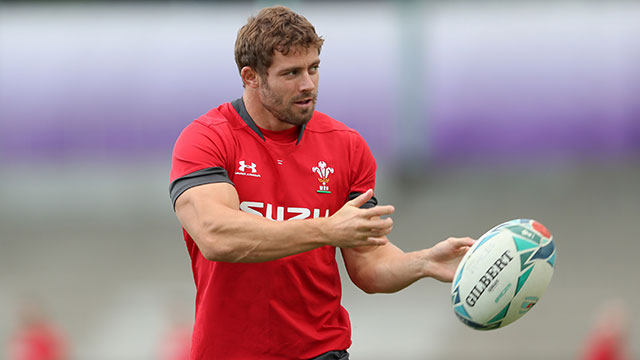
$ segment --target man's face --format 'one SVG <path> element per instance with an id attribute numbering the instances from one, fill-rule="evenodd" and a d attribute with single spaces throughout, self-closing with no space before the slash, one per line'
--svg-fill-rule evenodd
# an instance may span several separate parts
<path id="1" fill-rule="evenodd" d="M 293 125 L 304 125 L 312 118 L 316 102 L 319 77 L 318 68 L 320 62 L 317 49 L 311 48 L 301 48 L 292 50 L 286 56 L 279 52 L 275 52 L 271 66 L 267 70 L 267 74 L 261 76 L 260 89 L 260 96 L 263 106 L 280 121 Z"/>

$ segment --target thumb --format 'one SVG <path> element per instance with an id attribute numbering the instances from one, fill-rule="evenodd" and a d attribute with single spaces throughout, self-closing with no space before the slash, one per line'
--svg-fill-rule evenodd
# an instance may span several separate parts
<path id="1" fill-rule="evenodd" d="M 369 201 L 372 198 L 373 194 L 373 190 L 369 188 L 366 192 L 361 194 L 352 200 L 348 202 L 350 204 L 355 207 L 359 208 Z"/>

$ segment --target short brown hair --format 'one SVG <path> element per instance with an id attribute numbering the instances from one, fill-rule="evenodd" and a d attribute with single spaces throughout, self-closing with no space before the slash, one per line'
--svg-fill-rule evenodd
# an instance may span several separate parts
<path id="1" fill-rule="evenodd" d="M 235 45 L 235 60 L 239 71 L 246 66 L 251 67 L 260 74 L 264 75 L 272 62 L 275 50 L 285 55 L 300 48 L 316 48 L 320 52 L 324 40 L 316 33 L 313 25 L 304 17 L 283 6 L 274 6 L 262 9 L 257 16 L 250 17 L 247 23 L 239 30 Z"/>

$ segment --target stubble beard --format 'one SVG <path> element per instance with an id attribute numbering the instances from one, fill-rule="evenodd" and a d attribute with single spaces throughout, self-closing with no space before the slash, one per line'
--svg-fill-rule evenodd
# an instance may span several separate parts
<path id="1" fill-rule="evenodd" d="M 292 99 L 285 104 L 285 99 L 272 91 L 268 84 L 265 84 L 260 90 L 261 97 L 263 105 L 275 118 L 282 122 L 296 126 L 301 126 L 309 122 L 313 115 L 317 98 L 317 94 L 310 92 L 304 93 Z M 294 102 L 311 97 L 312 104 L 310 107 L 298 110 Z"/>

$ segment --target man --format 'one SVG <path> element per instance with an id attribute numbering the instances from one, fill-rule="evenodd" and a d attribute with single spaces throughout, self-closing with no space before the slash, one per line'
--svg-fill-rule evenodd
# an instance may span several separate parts
<path id="1" fill-rule="evenodd" d="M 366 293 L 399 291 L 422 277 L 432 277 L 442 281 L 451 281 L 456 267 L 473 240 L 468 238 L 450 238 L 429 249 L 405 254 L 385 237 L 392 229 L 393 206 L 378 206 L 373 193 L 376 165 L 368 146 L 358 133 L 324 114 L 314 111 L 318 89 L 320 54 L 323 41 L 305 18 L 281 6 L 264 9 L 239 30 L 235 48 L 235 57 L 244 87 L 242 97 L 211 110 L 185 128 L 174 147 L 170 193 L 178 219 L 183 226 L 196 286 L 196 314 L 191 354 L 191 359 L 348 359 L 351 334 L 348 313 L 340 304 L 341 286 L 334 249 L 340 248 L 351 280 Z"/>

